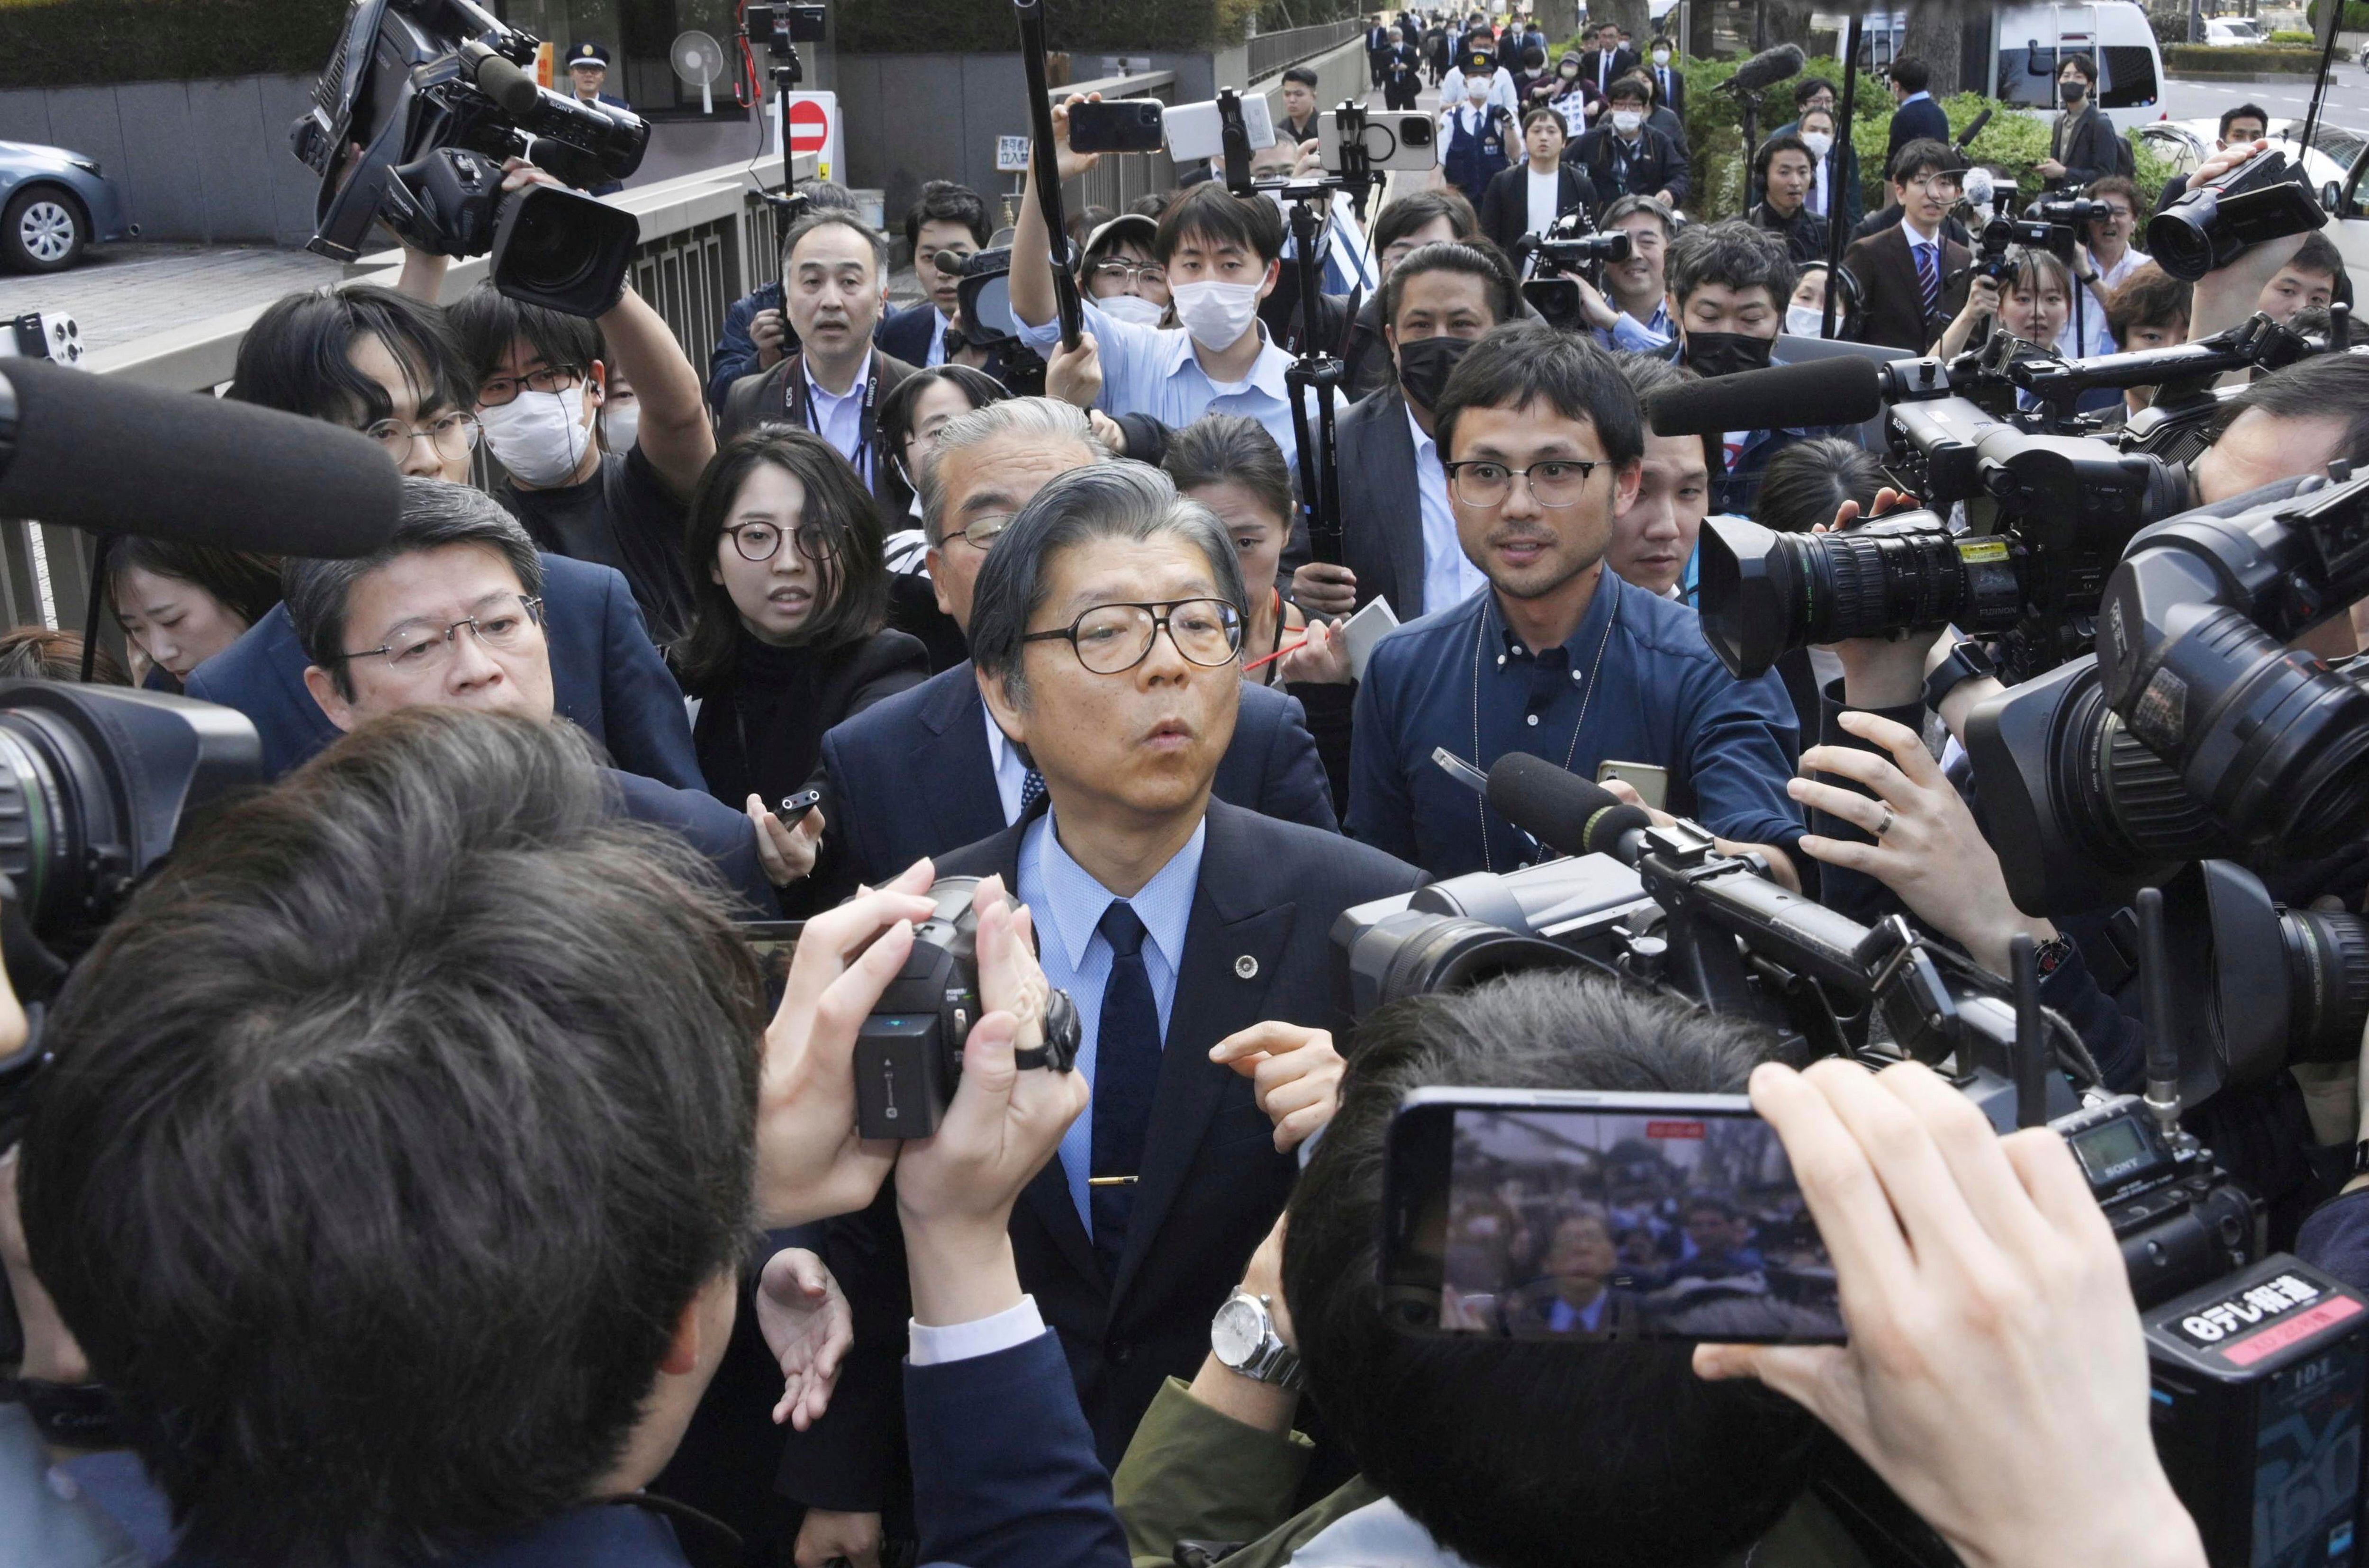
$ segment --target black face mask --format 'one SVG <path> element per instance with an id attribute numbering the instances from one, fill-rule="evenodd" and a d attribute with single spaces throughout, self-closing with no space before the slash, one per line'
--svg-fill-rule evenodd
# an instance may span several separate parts
<path id="1" fill-rule="evenodd" d="M 1685 335 L 1686 366 L 1709 378 L 1768 367 L 1774 339 L 1733 333 L 1689 331 Z"/>
<path id="2" fill-rule="evenodd" d="M 1448 380 L 1476 340 L 1442 335 L 1397 344 L 1397 378 L 1408 399 L 1426 410 L 1436 406 Z"/>
<path id="3" fill-rule="evenodd" d="M 2088 96 L 2087 83 L 2078 78 L 2060 84 L 2060 92 L 2064 101 L 2069 105 L 2081 103 Z"/>

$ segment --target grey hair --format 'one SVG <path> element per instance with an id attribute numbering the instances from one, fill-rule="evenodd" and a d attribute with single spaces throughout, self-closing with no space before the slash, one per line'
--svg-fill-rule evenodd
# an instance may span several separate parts
<path id="1" fill-rule="evenodd" d="M 1197 547 L 1208 563 L 1218 593 L 1248 620 L 1247 594 L 1231 535 L 1206 506 L 1180 495 L 1168 474 L 1140 463 L 1120 459 L 1057 475 L 1016 515 L 981 567 L 975 587 L 969 633 L 970 651 L 977 669 L 1001 682 L 1014 705 L 1027 705 L 1023 638 L 1048 595 L 1050 564 L 1059 553 L 1097 539 L 1114 538 L 1139 544 L 1170 533 Z"/>
<path id="2" fill-rule="evenodd" d="M 917 482 L 923 510 L 925 536 L 933 546 L 944 542 L 945 491 L 941 464 L 947 454 L 1010 434 L 1041 441 L 1071 441 L 1086 448 L 1096 463 L 1110 462 L 1116 455 L 1094 431 L 1085 412 L 1065 402 L 1042 395 L 1007 398 L 956 416 L 940 428 L 934 447 L 922 463 Z"/>
<path id="3" fill-rule="evenodd" d="M 367 555 L 349 559 L 288 558 L 282 566 L 283 600 L 294 632 L 310 662 L 328 671 L 340 694 L 350 700 L 353 692 L 343 654 L 348 635 L 347 615 L 351 592 L 361 578 L 401 557 L 450 545 L 477 545 L 498 554 L 512 567 L 526 596 L 537 596 L 543 591 L 544 567 L 536 544 L 520 523 L 483 491 L 438 479 L 407 476 L 402 480 L 403 500 L 397 526 L 383 545 Z"/>
<path id="4" fill-rule="evenodd" d="M 854 210 L 818 204 L 791 224 L 783 236 L 781 251 L 785 273 L 788 260 L 805 238 L 818 230 L 833 225 L 848 229 L 864 237 L 873 251 L 877 277 L 887 278 L 890 270 L 890 252 L 887 235 L 868 224 Z"/>

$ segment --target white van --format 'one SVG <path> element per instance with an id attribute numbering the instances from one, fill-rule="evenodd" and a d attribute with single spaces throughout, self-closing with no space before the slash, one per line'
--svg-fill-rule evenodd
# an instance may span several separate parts
<path id="1" fill-rule="evenodd" d="M 2006 5 L 1993 11 L 1988 24 L 1991 40 L 1985 93 L 2048 117 L 2062 107 L 2056 96 L 2056 78 L 2062 59 L 2076 52 L 2089 55 L 2100 70 L 2098 105 L 2121 132 L 2155 119 L 2164 79 L 2161 52 L 2143 6 L 2129 0 L 2100 0 L 2090 5 Z"/>

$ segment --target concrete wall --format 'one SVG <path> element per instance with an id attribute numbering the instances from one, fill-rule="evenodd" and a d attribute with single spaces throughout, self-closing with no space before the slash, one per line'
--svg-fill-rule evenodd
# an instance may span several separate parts
<path id="1" fill-rule="evenodd" d="M 65 147 L 96 158 L 122 194 L 129 218 L 151 239 L 247 240 L 299 245 L 310 237 L 318 179 L 290 153 L 286 128 L 306 107 L 314 79 L 307 75 L 0 91 L 0 138 Z"/>
<path id="2" fill-rule="evenodd" d="M 955 179 L 994 197 L 1012 189 L 1015 177 L 999 174 L 994 166 L 997 136 L 1028 133 L 1029 122 L 1021 56 L 1017 53 L 839 55 L 836 71 L 846 127 L 850 185 L 882 190 L 891 218 L 905 212 L 928 178 Z M 1247 70 L 1247 50 L 1238 46 L 1213 53 L 1130 52 L 1125 57 L 1131 70 L 1176 73 L 1173 102 L 1208 100 L 1220 85 L 1242 85 Z M 1330 106 L 1345 97 L 1367 98 L 1369 78 L 1361 46 L 1354 41 L 1308 63 L 1321 76 L 1320 101 Z M 1280 77 L 1262 83 L 1275 118 L 1281 119 Z M 1073 59 L 1073 74 L 1098 70 L 1098 57 L 1088 52 Z"/>

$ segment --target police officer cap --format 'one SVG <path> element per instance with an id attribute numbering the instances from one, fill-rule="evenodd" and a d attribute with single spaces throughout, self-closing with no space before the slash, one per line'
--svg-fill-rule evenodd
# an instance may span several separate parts
<path id="1" fill-rule="evenodd" d="M 607 49 L 601 44 L 588 41 L 578 44 L 570 53 L 567 63 L 571 67 L 579 64 L 597 65 L 606 69 L 611 63 L 611 57 Z"/>

